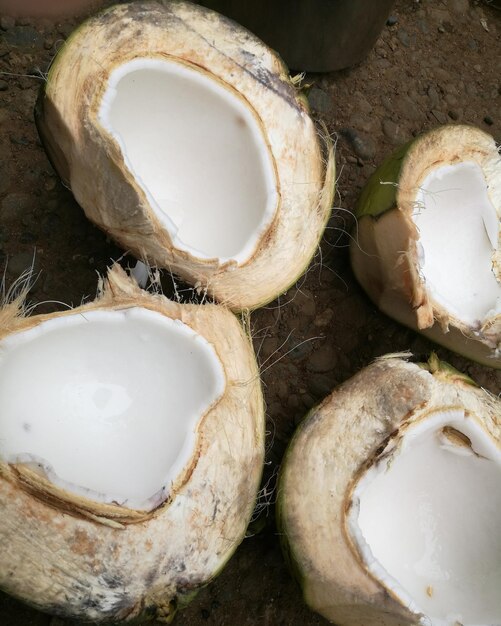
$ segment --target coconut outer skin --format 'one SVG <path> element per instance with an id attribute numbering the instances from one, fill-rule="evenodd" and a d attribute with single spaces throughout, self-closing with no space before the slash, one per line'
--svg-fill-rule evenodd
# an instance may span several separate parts
<path id="1" fill-rule="evenodd" d="M 427 290 L 424 279 L 420 276 L 417 247 L 419 234 L 412 217 L 417 191 L 424 178 L 436 167 L 456 164 L 466 160 L 475 162 L 482 168 L 488 187 L 488 193 L 499 219 L 501 218 L 501 159 L 493 138 L 479 129 L 463 125 L 448 125 L 433 130 L 404 145 L 386 160 L 371 177 L 363 191 L 356 208 L 357 226 L 354 239 L 350 245 L 351 263 L 355 276 L 374 303 L 386 314 L 430 339 L 466 357 L 493 368 L 501 369 L 501 315 L 494 315 L 477 327 L 466 324 L 448 312 L 440 303 L 436 302 Z M 498 247 L 492 259 L 493 269 L 499 281 L 501 262 L 501 237 L 498 231 Z"/>
<path id="2" fill-rule="evenodd" d="M 50 315 L 23 317 L 19 299 L 0 310 L 0 339 L 14 332 L 26 330 L 48 319 L 103 309 L 120 309 L 141 306 L 185 323 L 212 343 L 223 366 L 226 378 L 225 393 L 201 419 L 197 427 L 197 445 L 189 466 L 172 488 L 170 498 L 150 513 L 128 510 L 123 507 L 97 503 L 53 487 L 40 477 L 19 465 L 0 464 L 0 541 L 2 548 L 0 567 L 0 588 L 40 610 L 66 618 L 97 622 L 134 622 L 141 619 L 154 619 L 169 624 L 177 609 L 188 603 L 198 590 L 218 574 L 243 538 L 253 509 L 261 477 L 264 457 L 264 408 L 258 370 L 251 342 L 236 317 L 223 307 L 177 304 L 159 295 L 151 295 L 141 289 L 118 267 L 113 267 L 103 285 L 96 301 L 72 310 Z"/>
<path id="3" fill-rule="evenodd" d="M 389 355 L 371 364 L 338 388 L 318 406 L 313 409 L 297 430 L 289 446 L 281 468 L 277 505 L 277 516 L 284 553 L 296 578 L 301 585 L 306 603 L 314 610 L 339 626 L 420 626 L 420 615 L 412 612 L 388 589 L 369 573 L 350 537 L 347 520 L 352 491 L 362 472 L 378 460 L 390 438 L 398 439 L 407 428 L 430 413 L 449 407 L 461 407 L 481 424 L 494 441 L 501 445 L 501 406 L 499 400 L 475 386 L 472 380 L 432 356 L 427 365 L 410 363 L 397 356 Z"/>
<path id="4" fill-rule="evenodd" d="M 331 211 L 335 182 L 334 149 L 329 141 L 325 164 L 316 128 L 309 116 L 306 100 L 294 87 L 280 58 L 253 35 L 232 21 L 205 8 L 188 3 L 164 1 L 138 1 L 106 10 L 85 22 L 70 37 L 55 59 L 38 102 L 35 115 L 40 136 L 52 163 L 90 219 L 123 246 L 151 264 L 167 268 L 234 310 L 254 309 L 265 304 L 287 289 L 304 272 L 315 252 Z M 233 260 L 221 264 L 218 259 L 201 259 L 174 247 L 171 238 L 154 213 L 145 195 L 126 166 L 118 142 L 98 123 L 98 109 L 112 69 L 137 57 L 171 60 L 200 71 L 240 96 L 255 113 L 274 164 L 279 200 L 272 223 L 260 238 L 251 257 L 240 266 Z"/>

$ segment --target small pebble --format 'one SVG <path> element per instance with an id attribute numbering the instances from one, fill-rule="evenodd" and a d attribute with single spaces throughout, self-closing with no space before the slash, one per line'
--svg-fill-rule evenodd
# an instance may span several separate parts
<path id="1" fill-rule="evenodd" d="M 19 252 L 8 259 L 7 270 L 10 276 L 15 277 L 19 276 L 26 270 L 33 268 L 34 273 L 38 272 L 40 268 L 40 264 L 36 256 L 34 256 L 33 252 Z"/>
<path id="2" fill-rule="evenodd" d="M 443 68 L 443 67 L 438 66 L 433 69 L 433 73 L 435 80 L 436 78 L 439 82 L 443 82 L 446 83 L 451 80 L 451 72 L 448 70 Z"/>
<path id="3" fill-rule="evenodd" d="M 429 99 L 431 108 L 436 108 L 439 106 L 440 100 L 440 95 L 437 90 L 433 85 L 430 85 L 427 90 L 427 94 Z"/>
<path id="4" fill-rule="evenodd" d="M 315 399 L 310 395 L 311 394 L 306 393 L 301 396 L 301 399 L 306 409 L 311 409 L 316 403 Z"/>
<path id="5" fill-rule="evenodd" d="M 328 376 L 324 374 L 315 374 L 310 376 L 308 380 L 308 390 L 311 395 L 317 398 L 321 398 L 326 396 L 330 394 L 333 389 L 334 385 L 332 377 Z"/>
<path id="6" fill-rule="evenodd" d="M 312 87 L 308 94 L 308 100 L 313 111 L 322 114 L 333 114 L 335 109 L 334 105 L 333 100 L 325 91 L 316 87 Z"/>
<path id="7" fill-rule="evenodd" d="M 494 122 L 491 116 L 487 115 L 483 118 L 484 123 L 490 126 L 493 125 Z"/>
<path id="8" fill-rule="evenodd" d="M 9 191 L 12 181 L 12 173 L 9 161 L 2 156 L 2 151 L 0 148 L 0 194 L 3 194 Z M 0 230 L 0 238 L 1 236 L 1 228 Z"/>
<path id="9" fill-rule="evenodd" d="M 398 31 L 397 36 L 399 40 L 405 47 L 409 47 L 411 44 L 411 39 L 409 35 L 404 29 Z"/>
<path id="10" fill-rule="evenodd" d="M 470 8 L 469 4 L 469 0 L 449 0 L 448 6 L 453 12 L 461 14 L 467 14 Z"/>
<path id="11" fill-rule="evenodd" d="M 7 91 L 8 87 L 8 85 L 7 81 L 3 80 L 0 79 L 0 92 Z"/>
<path id="12" fill-rule="evenodd" d="M 37 30 L 30 26 L 16 25 L 16 26 L 8 30 L 3 37 L 4 41 L 10 46 L 13 46 L 25 50 L 28 48 L 34 49 L 38 46 L 43 44 L 43 39 L 41 34 Z"/>
<path id="13" fill-rule="evenodd" d="M 386 25 L 389 26 L 393 26 L 397 24 L 398 23 L 398 19 L 397 16 L 393 15 L 390 15 L 387 20 Z"/>
<path id="14" fill-rule="evenodd" d="M 38 237 L 37 235 L 29 231 L 24 231 L 20 236 L 20 242 L 23 244 L 29 244 L 34 243 L 37 241 Z"/>
<path id="15" fill-rule="evenodd" d="M 469 82 L 466 86 L 466 92 L 468 95 L 473 97 L 477 95 L 478 91 L 476 85 L 471 82 Z"/>
<path id="16" fill-rule="evenodd" d="M 401 144 L 406 140 L 406 134 L 400 124 L 397 123 L 389 119 L 385 119 L 382 123 L 382 129 L 384 134 L 392 143 L 396 145 Z"/>
<path id="17" fill-rule="evenodd" d="M 269 357 L 274 354 L 278 354 L 277 351 L 279 351 L 280 345 L 279 340 L 275 337 L 266 337 L 262 343 L 260 349 L 260 355 L 263 359 L 267 359 Z"/>
<path id="18" fill-rule="evenodd" d="M 356 108 L 359 114 L 364 115 L 368 115 L 372 113 L 373 107 L 364 94 L 360 91 L 356 91 L 353 95 L 353 99 L 356 104 Z"/>
<path id="19" fill-rule="evenodd" d="M 364 115 L 357 112 L 350 116 L 349 123 L 350 127 L 370 134 L 375 130 L 375 123 L 374 116 L 368 115 Z"/>
<path id="20" fill-rule="evenodd" d="M 290 409 L 297 409 L 299 406 L 299 399 L 297 395 L 296 394 L 292 394 L 288 397 L 287 402 L 287 407 Z"/>
<path id="21" fill-rule="evenodd" d="M 42 234 L 46 236 L 57 233 L 61 220 L 57 213 L 50 212 L 43 216 L 41 224 Z"/>
<path id="22" fill-rule="evenodd" d="M 351 146 L 355 154 L 360 158 L 365 160 L 369 160 L 373 159 L 376 153 L 376 145 L 374 140 L 369 136 L 363 133 L 360 133 L 351 128 L 341 129 L 341 133 Z"/>
<path id="23" fill-rule="evenodd" d="M 416 23 L 420 31 L 425 35 L 429 33 L 430 31 L 428 24 L 426 20 L 422 18 L 418 18 Z"/>
<path id="24" fill-rule="evenodd" d="M 0 205 L 0 218 L 4 221 L 19 221 L 31 211 L 33 207 L 33 199 L 29 194 L 21 192 L 16 192 L 7 195 L 2 201 Z"/>
<path id="25" fill-rule="evenodd" d="M 53 190 L 56 186 L 56 182 L 55 178 L 51 177 L 45 181 L 45 182 L 44 186 L 47 191 L 49 191 Z"/>
<path id="26" fill-rule="evenodd" d="M 313 346 L 311 341 L 298 341 L 293 343 L 288 354 L 288 356 L 292 359 L 300 361 L 307 357 L 313 351 Z"/>
<path id="27" fill-rule="evenodd" d="M 381 71 L 383 71 L 393 66 L 389 59 L 384 58 L 380 58 L 382 59 L 378 59 L 375 63 L 376 67 Z"/>
<path id="28" fill-rule="evenodd" d="M 12 137 L 11 135 L 10 140 L 14 145 L 28 146 L 29 142 L 27 138 L 22 136 L 20 137 Z"/>
<path id="29" fill-rule="evenodd" d="M 447 115 L 441 111 L 439 110 L 432 110 L 431 113 L 440 124 L 446 124 L 447 122 Z"/>
<path id="30" fill-rule="evenodd" d="M 0 28 L 5 31 L 10 29 L 14 27 L 15 25 L 15 21 L 13 17 L 8 16 L 4 16 L 0 18 Z"/>
<path id="31" fill-rule="evenodd" d="M 457 105 L 458 101 L 457 97 L 455 95 L 451 94 L 446 94 L 445 96 L 445 100 L 448 105 L 453 106 Z"/>
<path id="32" fill-rule="evenodd" d="M 64 23 L 58 25 L 58 31 L 61 36 L 66 39 L 68 38 L 75 28 L 74 24 Z"/>
<path id="33" fill-rule="evenodd" d="M 393 107 L 393 111 L 397 112 L 401 118 L 414 121 L 419 121 L 423 118 L 423 114 L 419 106 L 416 102 L 417 98 L 413 98 L 409 95 L 404 95 L 395 99 Z"/>
<path id="34" fill-rule="evenodd" d="M 320 373 L 328 372 L 335 368 L 337 361 L 337 353 L 331 345 L 327 344 L 316 350 L 308 360 L 306 366 L 309 371 Z"/>

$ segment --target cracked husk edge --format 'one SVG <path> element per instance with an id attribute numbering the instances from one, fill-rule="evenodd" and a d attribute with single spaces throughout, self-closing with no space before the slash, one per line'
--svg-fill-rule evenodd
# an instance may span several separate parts
<path id="1" fill-rule="evenodd" d="M 501 160 L 494 139 L 479 129 L 467 126 L 449 125 L 428 132 L 398 150 L 372 175 L 361 195 L 356 212 L 358 220 L 354 239 L 350 245 L 351 263 L 356 277 L 371 298 L 383 312 L 445 347 L 490 367 L 501 368 L 501 315 L 496 315 L 484 321 L 480 327 L 469 326 L 453 316 L 431 297 L 420 274 L 416 242 L 420 236 L 412 219 L 416 193 L 421 182 L 433 168 L 466 160 L 476 162 L 482 169 L 489 187 L 489 195 L 497 214 L 501 217 Z M 493 256 L 493 270 L 499 275 L 501 243 Z"/>
<path id="2" fill-rule="evenodd" d="M 323 402 L 312 410 L 298 429 L 286 452 L 280 475 L 277 507 L 281 538 L 287 558 L 292 563 L 295 576 L 301 585 L 306 603 L 314 610 L 340 626 L 419 626 L 420 616 L 410 611 L 380 582 L 370 574 L 353 544 L 346 526 L 352 490 L 361 473 L 374 463 L 389 442 L 425 416 L 447 408 L 460 406 L 477 421 L 497 444 L 501 446 L 501 406 L 499 400 L 460 377 L 450 368 L 433 357 L 425 366 L 407 362 L 400 358 L 390 355 L 376 361 L 339 387 Z"/>
<path id="3" fill-rule="evenodd" d="M 149 514 L 97 503 L 50 488 L 18 466 L 0 465 L 0 541 L 3 547 L 0 575 L 0 588 L 43 611 L 65 617 L 97 622 L 128 621 L 147 616 L 168 622 L 179 605 L 183 605 L 201 587 L 207 584 L 222 568 L 242 540 L 253 509 L 261 477 L 264 454 L 264 406 L 257 365 L 250 340 L 236 317 L 223 307 L 176 304 L 160 295 L 151 295 L 141 289 L 115 265 L 101 285 L 100 293 L 95 301 L 72 310 L 50 315 L 24 317 L 20 298 L 0 310 L 1 338 L 14 332 L 26 330 L 50 318 L 77 314 L 98 309 L 121 309 L 140 306 L 181 321 L 203 336 L 213 345 L 225 371 L 226 381 L 225 393 L 200 421 L 197 428 L 197 449 L 185 473 L 175 485 L 171 498 Z"/>
<path id="4" fill-rule="evenodd" d="M 183 2 L 140 2 L 112 8 L 88 20 L 71 37 L 56 58 L 37 107 L 37 127 L 55 168 L 70 187 L 89 218 L 135 255 L 155 265 L 165 267 L 234 310 L 254 309 L 270 301 L 283 292 L 303 273 L 316 250 L 331 209 L 335 183 L 333 147 L 331 141 L 324 147 L 302 97 L 291 82 L 282 61 L 259 40 L 230 20 L 204 8 Z M 239 267 L 233 262 L 221 265 L 216 260 L 201 260 L 175 248 L 148 204 L 144 193 L 127 169 L 118 145 L 96 120 L 101 93 L 113 68 L 138 56 L 173 59 L 206 74 L 240 95 L 253 110 L 260 124 L 275 166 L 280 198 L 273 221 L 261 237 L 251 258 Z"/>

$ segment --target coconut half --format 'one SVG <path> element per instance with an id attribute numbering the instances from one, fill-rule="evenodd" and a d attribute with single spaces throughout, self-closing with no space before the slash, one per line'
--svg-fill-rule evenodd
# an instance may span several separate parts
<path id="1" fill-rule="evenodd" d="M 501 401 L 473 385 L 472 381 L 432 356 L 428 364 L 413 364 L 393 355 L 379 360 L 336 389 L 319 407 L 315 407 L 294 435 L 281 470 L 278 501 L 278 514 L 285 553 L 301 585 L 308 605 L 339 626 L 498 626 L 501 622 Z"/>
<path id="2" fill-rule="evenodd" d="M 18 300 L 0 311 L 0 540 L 3 547 L 0 568 L 0 588 L 38 608 L 57 615 L 91 621 L 129 621 L 143 616 L 169 622 L 176 611 L 219 572 L 243 538 L 254 505 L 262 470 L 264 451 L 264 410 L 258 370 L 250 340 L 234 315 L 222 307 L 178 304 L 141 290 L 119 267 L 112 268 L 96 301 L 63 313 L 24 317 Z"/>
<path id="3" fill-rule="evenodd" d="M 234 309 L 256 308 L 286 290 L 305 269 L 315 252 L 331 208 L 334 186 L 333 148 L 328 146 L 325 166 L 320 141 L 303 96 L 294 87 L 281 60 L 260 41 L 237 24 L 205 8 L 183 2 L 138 2 L 110 8 L 80 25 L 57 55 L 38 103 L 36 116 L 39 133 L 54 165 L 90 219 L 143 260 L 167 268 Z"/>
<path id="4" fill-rule="evenodd" d="M 475 127 L 450 125 L 436 129 L 418 138 L 395 153 L 373 174 L 362 194 L 357 207 L 358 229 L 351 247 L 352 267 L 357 278 L 374 302 L 387 314 L 448 348 L 489 366 L 501 368 L 501 259 L 500 232 L 501 198 L 501 159 L 494 139 Z"/>

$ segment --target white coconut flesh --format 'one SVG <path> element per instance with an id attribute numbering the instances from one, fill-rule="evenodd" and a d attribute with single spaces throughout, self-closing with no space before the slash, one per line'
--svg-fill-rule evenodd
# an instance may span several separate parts
<path id="1" fill-rule="evenodd" d="M 463 162 L 458 164 L 442 166 L 432 170 L 423 181 L 417 194 L 413 218 L 419 232 L 419 246 L 421 271 L 426 283 L 426 287 L 433 299 L 462 322 L 471 326 L 478 325 L 501 310 L 501 286 L 497 281 L 492 269 L 494 252 L 498 246 L 499 224 L 495 208 L 488 194 L 488 187 L 480 166 L 473 162 Z"/>
<path id="2" fill-rule="evenodd" d="M 151 510 L 167 498 L 172 484 L 189 463 L 195 453 L 197 424 L 210 407 L 214 405 L 224 392 L 225 376 L 221 363 L 212 345 L 182 322 L 141 307 L 119 310 L 98 310 L 50 319 L 32 328 L 8 336 L 0 342 L 0 458 L 6 463 L 26 463 L 39 470 L 55 484 L 71 492 L 100 502 L 117 503 L 130 508 Z"/>
<path id="3" fill-rule="evenodd" d="M 436 626 L 490 626 L 501 622 L 501 451 L 494 441 L 476 421 L 460 410 L 442 411 L 410 427 L 397 447 L 366 472 L 355 487 L 348 522 L 349 533 L 369 571 L 415 613 L 422 614 L 421 623 Z"/>
<path id="4" fill-rule="evenodd" d="M 265 136 L 251 106 L 230 87 L 197 70 L 179 63 L 155 59 L 136 59 L 120 66 L 111 73 L 100 106 L 99 121 L 119 144 L 125 164 L 145 193 L 149 203 L 159 221 L 168 232 L 175 247 L 201 259 L 216 258 L 223 262 L 232 260 L 240 264 L 251 258 L 262 235 L 273 221 L 278 201 L 277 183 L 274 164 Z"/>

